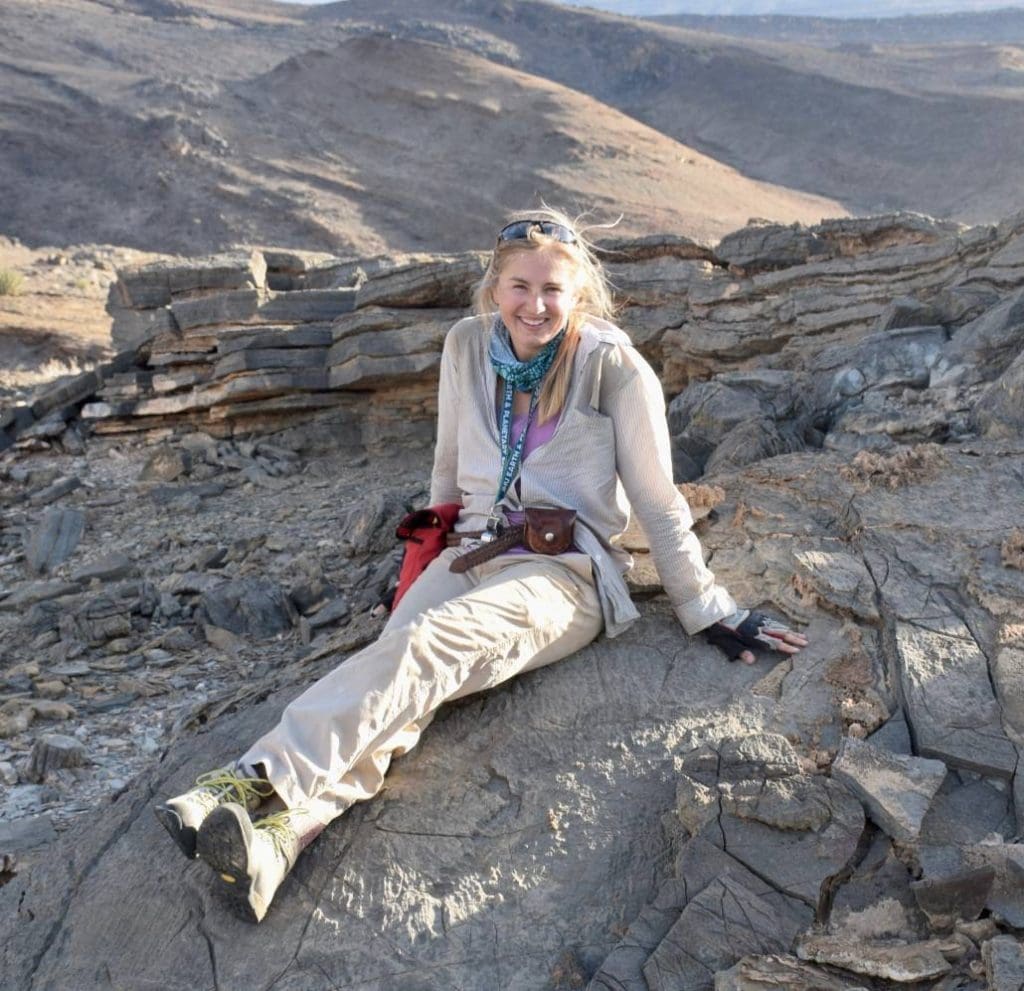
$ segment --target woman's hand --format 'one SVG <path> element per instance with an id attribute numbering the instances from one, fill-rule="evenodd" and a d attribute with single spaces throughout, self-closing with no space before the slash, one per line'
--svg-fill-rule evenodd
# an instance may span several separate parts
<path id="1" fill-rule="evenodd" d="M 723 650 L 731 662 L 739 659 L 748 664 L 753 664 L 756 660 L 754 649 L 765 648 L 792 655 L 808 644 L 807 638 L 791 629 L 783 623 L 763 613 L 747 610 L 741 610 L 717 622 L 703 631 L 708 641 Z"/>

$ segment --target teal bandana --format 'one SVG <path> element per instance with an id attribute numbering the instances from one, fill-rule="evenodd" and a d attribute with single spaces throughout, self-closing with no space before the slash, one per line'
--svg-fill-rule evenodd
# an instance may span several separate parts
<path id="1" fill-rule="evenodd" d="M 502 465 L 493 510 L 488 522 L 488 530 L 493 532 L 492 520 L 496 520 L 497 508 L 520 470 L 526 436 L 538 407 L 542 380 L 550 368 L 565 334 L 565 327 L 530 361 L 522 362 L 515 355 L 508 330 L 498 318 L 493 329 L 489 351 L 492 366 L 504 382 L 502 409 L 499 425 Z M 515 391 L 529 392 L 531 396 L 527 421 L 514 446 L 511 441 L 513 395 Z"/>
<path id="2" fill-rule="evenodd" d="M 496 319 L 490 342 L 489 355 L 492 366 L 496 372 L 501 377 L 517 391 L 532 393 L 539 388 L 541 381 L 551 366 L 566 332 L 564 328 L 550 341 L 541 350 L 535 357 L 526 362 L 520 361 L 515 355 L 508 330 L 500 319 Z"/>

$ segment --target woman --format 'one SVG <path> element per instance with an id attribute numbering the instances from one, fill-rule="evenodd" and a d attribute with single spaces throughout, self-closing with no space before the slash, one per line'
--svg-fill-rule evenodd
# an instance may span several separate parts
<path id="1" fill-rule="evenodd" d="M 601 630 L 615 637 L 638 617 L 622 577 L 630 560 L 612 539 L 625 530 L 631 506 L 646 531 L 655 564 L 680 622 L 690 635 L 702 631 L 732 656 L 753 663 L 755 645 L 795 654 L 808 641 L 763 615 L 740 610 L 704 564 L 688 506 L 674 485 L 660 382 L 625 334 L 608 321 L 613 308 L 604 275 L 587 242 L 566 215 L 545 208 L 514 219 L 500 231 L 489 267 L 474 297 L 477 315 L 457 323 L 446 337 L 440 371 L 438 432 L 431 486 L 431 504 L 461 503 L 456 530 L 464 539 L 441 553 L 401 598 L 378 640 L 316 683 L 287 707 L 277 725 L 232 766 L 199 778 L 194 789 L 157 807 L 157 815 L 188 856 L 201 856 L 213 867 L 245 916 L 259 922 L 300 851 L 333 819 L 379 790 L 392 757 L 412 748 L 442 702 L 496 686 L 514 675 L 563 658 L 591 642 Z M 533 507 L 576 511 L 570 538 L 565 513 L 531 514 Z"/>

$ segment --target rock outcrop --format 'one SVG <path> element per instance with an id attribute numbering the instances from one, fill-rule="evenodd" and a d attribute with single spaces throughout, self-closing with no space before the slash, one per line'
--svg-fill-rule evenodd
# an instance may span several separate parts
<path id="1" fill-rule="evenodd" d="M 483 263 L 479 255 L 351 262 L 270 252 L 123 273 L 114 291 L 132 346 L 111 366 L 3 415 L 7 449 L 0 457 L 0 631 L 4 644 L 0 732 L 3 976 L 4 987 L 582 988 L 598 991 L 1015 987 L 1021 972 L 1024 776 L 1021 772 L 1024 568 L 1019 373 L 1024 347 L 1024 217 L 973 230 L 913 217 L 884 217 L 799 228 L 750 226 L 711 251 L 672 237 L 607 245 L 626 327 L 664 377 L 680 483 L 700 511 L 699 534 L 716 573 L 743 603 L 776 611 L 805 629 L 812 643 L 796 657 L 730 666 L 699 638 L 685 639 L 659 593 L 641 532 L 627 534 L 644 619 L 628 634 L 442 711 L 417 750 L 395 762 L 383 793 L 329 827 L 302 859 L 259 929 L 237 921 L 213 894 L 205 866 L 183 862 L 147 808 L 238 753 L 302 687 L 377 632 L 369 613 L 395 573 L 394 519 L 424 501 L 439 345 Z"/>

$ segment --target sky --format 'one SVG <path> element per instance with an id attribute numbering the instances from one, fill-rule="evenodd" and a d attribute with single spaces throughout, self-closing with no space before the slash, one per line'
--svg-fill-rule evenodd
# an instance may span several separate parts
<path id="1" fill-rule="evenodd" d="M 987 10 L 1010 7 L 1024 7 L 1024 0 L 900 0 L 564 0 L 567 5 L 586 6 L 632 16 L 649 16 L 665 14 L 746 15 L 783 14 L 828 17 L 870 17 L 949 13 L 954 12 Z M 335 2 L 337 0 L 284 0 L 311 4 Z"/>

